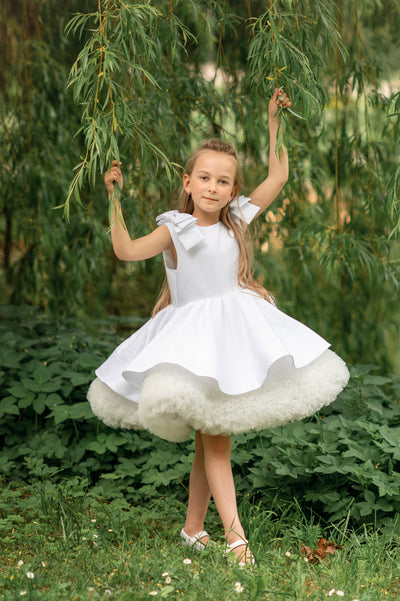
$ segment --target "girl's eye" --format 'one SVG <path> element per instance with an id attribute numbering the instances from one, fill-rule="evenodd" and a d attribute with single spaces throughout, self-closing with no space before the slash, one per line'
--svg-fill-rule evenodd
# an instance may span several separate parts
<path id="1" fill-rule="evenodd" d="M 207 176 L 200 176 L 200 179 L 204 181 L 207 180 Z"/>
<path id="2" fill-rule="evenodd" d="M 220 180 L 220 183 L 225 185 L 225 184 L 229 183 L 225 180 Z"/>

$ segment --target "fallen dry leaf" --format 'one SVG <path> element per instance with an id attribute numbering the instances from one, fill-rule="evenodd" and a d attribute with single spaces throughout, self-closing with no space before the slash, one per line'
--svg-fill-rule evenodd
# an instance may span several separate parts
<path id="1" fill-rule="evenodd" d="M 309 547 L 304 544 L 301 548 L 301 553 L 305 555 L 307 559 L 310 563 L 316 563 L 326 558 L 327 555 L 334 555 L 337 549 L 342 549 L 342 546 L 335 543 L 331 541 L 326 541 L 326 539 L 322 537 L 317 543 L 317 548 L 313 550 Z"/>

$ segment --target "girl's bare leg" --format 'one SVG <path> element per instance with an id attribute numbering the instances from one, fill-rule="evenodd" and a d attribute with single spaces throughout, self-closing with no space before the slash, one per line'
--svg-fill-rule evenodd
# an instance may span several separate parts
<path id="1" fill-rule="evenodd" d="M 231 465 L 231 440 L 229 436 L 214 436 L 196 432 L 195 454 L 190 477 L 188 510 L 184 529 L 189 536 L 193 536 L 204 529 L 204 521 L 211 495 L 212 495 L 223 524 L 228 545 L 240 539 L 245 539 L 245 534 L 238 515 L 235 489 Z M 233 551 L 241 561 L 250 560 L 251 555 L 247 548 L 240 546 Z M 207 542 L 206 538 L 201 541 Z"/>
<path id="2" fill-rule="evenodd" d="M 189 536 L 193 536 L 204 530 L 204 521 L 211 497 L 211 493 L 205 471 L 204 462 L 204 453 L 203 444 L 200 432 L 196 432 L 195 447 L 195 454 L 191 471 L 189 485 L 189 497 L 186 521 L 184 529 Z M 206 544 L 207 538 L 199 539 Z"/>
<path id="3" fill-rule="evenodd" d="M 213 436 L 205 434 L 201 434 L 204 450 L 204 462 L 206 475 L 213 498 L 224 527 L 228 542 L 230 544 L 239 538 L 245 538 L 244 532 L 240 522 L 237 509 L 236 496 L 232 471 L 231 466 L 231 440 L 229 436 Z"/>
<path id="4" fill-rule="evenodd" d="M 202 433 L 200 433 L 203 445 L 204 468 L 209 487 L 223 524 L 228 545 L 238 540 L 246 538 L 238 514 L 235 488 L 231 465 L 231 440 L 229 436 L 214 436 Z M 246 560 L 250 561 L 251 557 L 250 551 L 245 546 L 238 546 L 233 552 L 242 561 Z"/>

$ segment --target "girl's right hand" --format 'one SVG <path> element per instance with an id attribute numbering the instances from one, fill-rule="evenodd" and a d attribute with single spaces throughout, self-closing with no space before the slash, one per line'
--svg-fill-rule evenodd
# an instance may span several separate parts
<path id="1" fill-rule="evenodd" d="M 105 185 L 109 196 L 111 196 L 113 192 L 114 187 L 114 183 L 117 182 L 122 191 L 123 185 L 123 176 L 118 161 L 114 160 L 110 169 L 105 173 L 104 180 Z"/>

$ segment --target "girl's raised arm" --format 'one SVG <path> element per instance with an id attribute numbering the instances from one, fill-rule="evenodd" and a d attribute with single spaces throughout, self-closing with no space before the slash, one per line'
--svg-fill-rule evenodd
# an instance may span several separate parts
<path id="1" fill-rule="evenodd" d="M 269 130 L 270 140 L 269 163 L 269 170 L 267 178 L 251 193 L 251 203 L 261 208 L 257 216 L 269 206 L 277 196 L 287 181 L 289 172 L 288 156 L 286 148 L 282 146 L 279 157 L 276 155 L 276 144 L 279 121 L 277 117 L 277 112 L 280 105 L 288 109 L 292 104 L 287 96 L 282 90 L 276 89 L 269 103 Z"/>
<path id="2" fill-rule="evenodd" d="M 168 249 L 173 251 L 173 245 L 170 233 L 166 225 L 160 226 L 148 235 L 135 239 L 131 239 L 126 227 L 122 213 L 121 205 L 114 195 L 111 230 L 111 235 L 114 252 L 119 259 L 127 261 L 134 261 L 148 259 Z M 117 161 L 113 161 L 111 169 L 106 172 L 104 180 L 110 199 L 113 192 L 114 183 L 117 182 L 122 190 L 123 184 L 123 176 Z"/>

